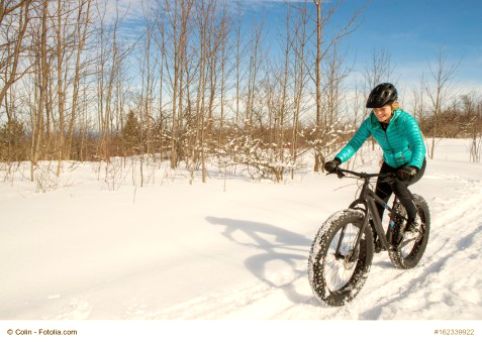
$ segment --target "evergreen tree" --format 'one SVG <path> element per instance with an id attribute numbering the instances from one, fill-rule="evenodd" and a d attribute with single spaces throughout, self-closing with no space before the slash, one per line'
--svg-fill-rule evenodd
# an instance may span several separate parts
<path id="1" fill-rule="evenodd" d="M 23 160 L 27 158 L 26 153 L 25 145 L 26 141 L 26 135 L 23 123 L 16 119 L 12 119 L 0 126 L 0 161 L 8 161 Z"/>
<path id="2" fill-rule="evenodd" d="M 122 140 L 124 149 L 129 153 L 138 152 L 140 148 L 141 142 L 141 129 L 140 124 L 137 117 L 131 109 L 128 114 L 126 123 L 122 131 Z"/>

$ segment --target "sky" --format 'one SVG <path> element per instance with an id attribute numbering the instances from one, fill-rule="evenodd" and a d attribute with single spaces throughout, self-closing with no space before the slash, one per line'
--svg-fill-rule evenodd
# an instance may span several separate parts
<path id="1" fill-rule="evenodd" d="M 474 89 L 482 90 L 482 0 L 344 0 L 328 25 L 326 33 L 329 37 L 341 29 L 356 11 L 361 11 L 356 21 L 355 30 L 342 41 L 339 49 L 347 68 L 353 71 L 348 83 L 353 82 L 371 61 L 375 50 L 384 50 L 389 53 L 392 67 L 394 81 L 406 88 L 420 84 L 421 75 L 428 83 L 432 77 L 431 70 L 433 70 L 440 53 L 445 57 L 447 66 L 456 68 L 451 84 L 454 91 L 459 93 Z M 260 8 L 267 21 L 267 25 L 280 23 L 283 2 L 248 0 L 251 6 Z"/>
<path id="2" fill-rule="evenodd" d="M 389 54 L 392 68 L 392 80 L 386 80 L 395 83 L 403 93 L 413 93 L 413 89 L 420 86 L 422 76 L 428 88 L 433 78 L 431 71 L 435 69 L 436 62 L 440 54 L 444 56 L 447 66 L 456 68 L 449 84 L 450 94 L 454 96 L 474 91 L 482 92 L 482 26 L 482 0 L 343 0 L 325 30 L 328 39 L 339 31 L 354 14 L 358 12 L 354 31 L 343 39 L 338 48 L 344 62 L 344 68 L 350 72 L 344 83 L 347 89 L 353 89 L 355 85 L 361 83 L 362 74 L 371 60 L 375 51 L 385 50 Z M 241 4 L 243 15 L 245 37 L 249 37 L 251 22 L 261 21 L 268 32 L 266 38 L 276 44 L 284 27 L 284 14 L 287 7 L 286 0 L 227 0 L 228 2 Z M 130 4 L 129 11 L 134 17 L 140 13 L 140 2 L 149 0 L 118 0 L 124 6 Z M 324 1 L 330 6 L 337 1 Z M 287 1 L 295 4 L 305 1 Z"/>
<path id="3" fill-rule="evenodd" d="M 446 56 L 448 65 L 457 65 L 457 69 L 454 79 L 457 83 L 478 84 L 482 82 L 482 9 L 482 1 L 478 0 L 373 0 L 368 5 L 361 16 L 358 28 L 345 40 L 344 45 L 347 55 L 353 57 L 357 64 L 363 65 L 370 59 L 375 49 L 385 48 L 389 51 L 395 68 L 394 72 L 399 73 L 400 78 L 405 79 L 417 77 L 422 73 L 429 74 L 429 65 L 433 64 L 441 51 Z M 339 18 L 340 22 L 349 15 L 350 9 L 362 0 L 347 0 L 347 6 L 342 8 Z"/>

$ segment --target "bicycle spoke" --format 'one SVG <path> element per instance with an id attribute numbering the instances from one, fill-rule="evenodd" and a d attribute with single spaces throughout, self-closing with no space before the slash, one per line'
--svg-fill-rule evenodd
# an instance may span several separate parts
<path id="1" fill-rule="evenodd" d="M 350 280 L 355 270 L 357 258 L 354 258 L 356 254 L 354 246 L 359 229 L 359 228 L 351 224 L 349 224 L 339 231 L 335 236 L 330 245 L 325 266 L 324 274 L 327 281 L 327 286 L 330 290 L 335 291 L 344 287 Z"/>

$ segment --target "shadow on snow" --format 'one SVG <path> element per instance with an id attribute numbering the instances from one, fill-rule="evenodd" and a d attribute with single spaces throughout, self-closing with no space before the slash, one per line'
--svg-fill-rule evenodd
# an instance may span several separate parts
<path id="1" fill-rule="evenodd" d="M 258 279 L 270 286 L 275 288 L 282 289 L 290 301 L 294 303 L 314 303 L 313 297 L 304 295 L 297 292 L 293 283 L 301 277 L 306 277 L 306 263 L 309 252 L 311 241 L 304 236 L 273 225 L 262 223 L 243 220 L 237 220 L 228 218 L 208 217 L 205 219 L 211 224 L 224 226 L 224 231 L 222 234 L 231 241 L 244 246 L 248 246 L 262 251 L 260 253 L 246 259 L 244 263 L 248 270 L 254 274 Z M 273 282 L 269 277 L 270 274 L 276 274 L 276 270 L 271 273 L 267 266 L 268 262 L 281 261 L 290 267 L 292 277 L 287 282 Z M 239 240 L 234 237 L 236 232 L 242 232 L 252 241 L 248 243 Z"/>

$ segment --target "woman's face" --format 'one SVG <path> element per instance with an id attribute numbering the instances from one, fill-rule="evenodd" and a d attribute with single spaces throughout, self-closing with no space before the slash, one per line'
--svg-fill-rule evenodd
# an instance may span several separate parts
<path id="1" fill-rule="evenodd" d="M 379 121 L 384 123 L 388 123 L 392 115 L 392 110 L 391 105 L 385 105 L 385 106 L 378 108 L 373 108 L 373 111 Z"/>

